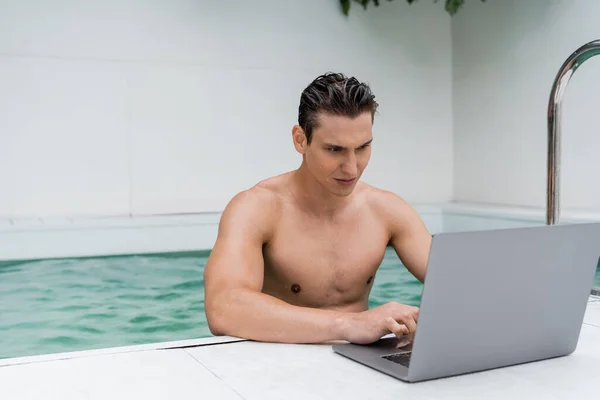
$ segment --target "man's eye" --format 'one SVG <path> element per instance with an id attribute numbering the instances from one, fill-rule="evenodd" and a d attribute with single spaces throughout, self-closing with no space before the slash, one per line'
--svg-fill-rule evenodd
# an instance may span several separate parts
<path id="1" fill-rule="evenodd" d="M 328 150 L 332 152 L 338 152 L 342 150 L 338 147 L 329 147 Z"/>

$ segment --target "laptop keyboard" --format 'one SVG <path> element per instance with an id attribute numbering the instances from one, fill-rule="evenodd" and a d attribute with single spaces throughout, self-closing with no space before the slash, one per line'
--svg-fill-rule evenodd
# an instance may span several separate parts
<path id="1" fill-rule="evenodd" d="M 382 356 L 382 358 L 386 359 L 395 363 L 400 364 L 404 366 L 409 367 L 410 362 L 411 352 L 404 352 L 402 353 L 398 353 L 385 356 Z"/>

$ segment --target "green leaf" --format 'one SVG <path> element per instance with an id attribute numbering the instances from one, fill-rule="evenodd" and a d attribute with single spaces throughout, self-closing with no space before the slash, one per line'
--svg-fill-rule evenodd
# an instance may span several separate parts
<path id="1" fill-rule="evenodd" d="M 466 0 L 445 0 L 445 10 L 453 17 L 464 4 Z M 358 3 L 366 10 L 369 3 L 373 3 L 377 8 L 380 4 L 381 0 L 352 0 Z M 341 5 L 343 13 L 347 16 L 349 12 L 351 4 L 351 0 L 340 0 Z M 416 2 L 416 0 L 406 0 L 408 4 L 412 4 Z M 433 0 L 435 4 L 440 0 Z M 480 1 L 484 2 L 487 0 L 482 0 Z M 392 1 L 394 0 L 387 0 Z"/>
<path id="2" fill-rule="evenodd" d="M 457 12 L 460 7 L 464 5 L 464 0 L 446 0 L 445 10 L 452 16 L 454 16 Z"/>
<path id="3" fill-rule="evenodd" d="M 357 2 L 362 5 L 364 10 L 368 9 L 367 8 L 368 3 L 372 0 L 354 0 Z"/>
<path id="4" fill-rule="evenodd" d="M 350 7 L 350 0 L 340 0 L 341 5 L 342 7 L 343 13 L 347 16 L 348 16 Z"/>

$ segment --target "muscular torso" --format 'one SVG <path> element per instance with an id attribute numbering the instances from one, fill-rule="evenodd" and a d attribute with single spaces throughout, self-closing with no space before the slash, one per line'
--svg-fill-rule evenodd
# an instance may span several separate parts
<path id="1" fill-rule="evenodd" d="M 330 218 L 320 218 L 310 214 L 292 201 L 282 201 L 282 208 L 271 238 L 264 247 L 263 254 L 265 265 L 263 292 L 274 296 L 294 305 L 350 311 L 360 311 L 368 308 L 368 298 L 375 278 L 375 274 L 383 258 L 390 236 L 386 223 L 373 207 L 368 193 L 364 193 L 353 203 L 338 214 Z"/>

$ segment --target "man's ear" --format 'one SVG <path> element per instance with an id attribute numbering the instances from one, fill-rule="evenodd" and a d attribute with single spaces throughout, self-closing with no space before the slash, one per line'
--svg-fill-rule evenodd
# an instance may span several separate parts
<path id="1" fill-rule="evenodd" d="M 307 141 L 305 133 L 302 128 L 298 125 L 295 125 L 292 130 L 292 134 L 294 146 L 297 152 L 301 154 L 305 154 L 307 146 Z"/>

